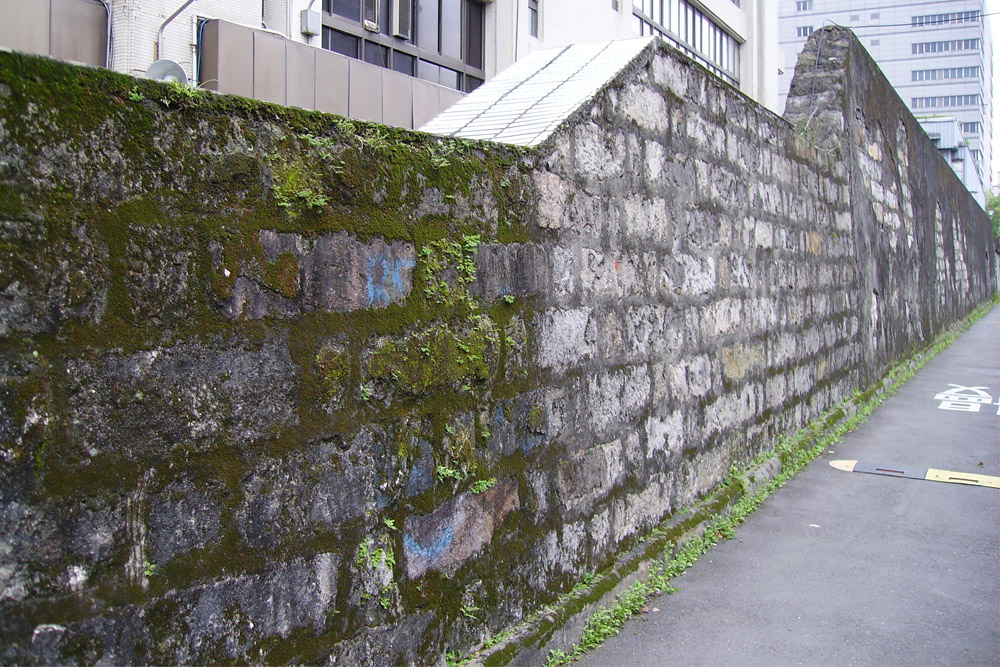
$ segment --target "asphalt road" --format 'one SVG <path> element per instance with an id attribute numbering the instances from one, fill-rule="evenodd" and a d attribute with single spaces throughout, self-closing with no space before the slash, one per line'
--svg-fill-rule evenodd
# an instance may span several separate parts
<path id="1" fill-rule="evenodd" d="M 924 367 L 834 451 L 817 458 L 736 529 L 736 538 L 717 546 L 674 582 L 679 592 L 653 600 L 650 611 L 630 621 L 618 636 L 578 661 L 582 666 L 756 665 L 1000 665 L 1000 489 L 840 471 L 828 466 L 831 459 L 855 459 L 874 463 L 1000 475 L 1000 306 L 994 309 Z M 954 387 L 987 387 L 993 405 L 979 404 L 979 412 L 943 408 L 935 396 Z M 970 407 L 967 400 L 951 407 Z"/>

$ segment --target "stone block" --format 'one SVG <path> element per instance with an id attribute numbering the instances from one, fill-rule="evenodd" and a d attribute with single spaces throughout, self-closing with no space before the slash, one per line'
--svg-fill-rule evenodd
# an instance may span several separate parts
<path id="1" fill-rule="evenodd" d="M 561 462 L 558 469 L 558 493 L 565 512 L 571 515 L 588 514 L 595 505 L 614 489 L 623 478 L 622 445 L 620 439 L 590 448 L 576 453 L 570 460 Z"/>
<path id="2" fill-rule="evenodd" d="M 550 229 L 558 229 L 563 226 L 567 211 L 567 203 L 570 198 L 571 189 L 568 183 L 554 173 L 546 171 L 541 171 L 533 174 L 533 180 L 538 193 L 537 210 L 536 220 L 539 227 Z"/>
<path id="3" fill-rule="evenodd" d="M 328 441 L 311 444 L 303 450 L 293 452 L 282 459 L 266 458 L 249 470 L 244 483 L 243 502 L 237 512 L 240 529 L 248 548 L 275 549 L 285 540 L 305 533 L 332 531 L 344 522 L 376 510 L 378 497 L 376 490 L 382 481 L 388 491 L 392 482 L 401 487 L 403 480 L 394 475 L 378 475 L 376 453 L 384 454 L 383 463 L 396 459 L 395 451 L 387 451 L 385 434 L 377 434 L 378 442 L 372 442 L 372 432 L 363 432 L 346 452 L 342 450 L 340 441 Z"/>
<path id="4" fill-rule="evenodd" d="M 574 293 L 578 282 L 575 249 L 557 246 L 551 249 L 551 267 L 550 271 L 554 293 L 558 297 L 568 297 Z"/>
<path id="5" fill-rule="evenodd" d="M 289 316 L 314 310 L 340 312 L 383 307 L 404 300 L 412 288 L 412 275 L 415 264 L 415 250 L 412 243 L 386 241 L 377 237 L 363 243 L 347 232 L 310 237 L 293 233 L 262 230 L 257 237 L 245 240 L 242 246 L 213 247 L 214 269 L 224 297 L 223 314 L 232 319 L 260 319 L 267 316 Z M 225 286 L 227 279 L 234 282 L 227 295 Z"/>
<path id="6" fill-rule="evenodd" d="M 722 298 L 708 305 L 702 309 L 702 333 L 705 337 L 710 339 L 717 336 L 734 332 L 739 328 L 742 323 L 744 314 L 743 304 L 740 300 L 732 298 Z"/>
<path id="7" fill-rule="evenodd" d="M 501 244 L 497 243 L 485 243 L 479 245 L 476 256 L 476 278 L 471 287 L 472 292 L 489 300 L 505 295 L 524 296 L 534 294 L 548 287 L 550 283 L 549 264 L 544 250 L 538 245 L 526 243 Z"/>
<path id="8" fill-rule="evenodd" d="M 658 135 L 665 133 L 668 129 L 668 111 L 666 103 L 662 96 L 652 89 L 644 86 L 629 86 L 622 94 L 619 101 L 621 112 L 627 119 L 634 122 L 643 130 Z"/>
<path id="9" fill-rule="evenodd" d="M 201 650 L 217 641 L 224 645 L 223 654 L 232 659 L 247 656 L 252 647 L 264 638 L 287 638 L 295 629 L 308 628 L 317 633 L 325 629 L 329 618 L 335 613 L 340 556 L 330 553 L 320 553 L 309 559 L 293 558 L 264 573 L 228 578 L 184 592 L 179 602 L 192 616 L 193 623 L 190 633 L 182 639 L 186 645 L 174 657 L 182 662 L 202 660 Z M 243 623 L 234 624 L 226 620 L 237 615 L 247 620 Z"/>
<path id="10" fill-rule="evenodd" d="M 662 452 L 671 458 L 679 456 L 684 448 L 684 413 L 680 410 L 676 410 L 665 416 L 650 416 L 646 423 L 647 450 L 646 455 L 650 458 Z"/>
<path id="11" fill-rule="evenodd" d="M 673 239 L 671 222 L 667 217 L 667 204 L 663 199 L 647 197 L 639 194 L 631 194 L 624 199 L 624 213 L 622 221 L 626 241 L 637 246 L 651 249 L 669 247 Z"/>
<path id="12" fill-rule="evenodd" d="M 221 514 L 217 489 L 200 487 L 192 479 L 178 478 L 171 482 L 150 500 L 148 538 L 151 554 L 148 561 L 156 565 L 163 565 L 177 556 L 213 543 L 219 537 Z"/>
<path id="13" fill-rule="evenodd" d="M 294 405 L 298 381 L 286 343 L 272 340 L 255 347 L 240 342 L 211 346 L 196 342 L 124 355 L 109 354 L 98 360 L 79 359 L 68 362 L 70 436 L 87 458 L 103 453 L 114 453 L 128 460 L 143 460 L 150 456 L 160 460 L 165 453 L 182 447 L 202 452 L 222 440 L 242 448 L 299 421 Z"/>
<path id="14" fill-rule="evenodd" d="M 550 309 L 542 316 L 539 333 L 538 363 L 544 368 L 561 369 L 576 365 L 592 357 L 596 341 L 592 334 L 588 334 L 588 327 L 591 317 L 591 308 L 565 309 Z"/>
<path id="15" fill-rule="evenodd" d="M 603 184 L 611 185 L 616 179 L 620 179 L 624 173 L 625 139 L 623 135 L 608 131 L 593 122 L 574 127 L 573 133 L 574 145 L 574 166 L 576 171 L 586 179 L 586 190 L 592 193 L 598 192 Z"/>
<path id="16" fill-rule="evenodd" d="M 662 187 L 661 178 L 666 160 L 666 149 L 662 144 L 654 140 L 646 140 L 644 144 L 645 167 L 644 173 L 647 189 L 655 192 Z"/>
<path id="17" fill-rule="evenodd" d="M 730 380 L 739 380 L 763 367 L 765 359 L 764 347 L 760 343 L 747 345 L 742 344 L 730 346 L 722 349 L 722 369 L 724 377 Z"/>
<path id="18" fill-rule="evenodd" d="M 422 516 L 412 515 L 406 518 L 403 540 L 406 571 L 410 580 L 421 578 L 429 569 L 451 575 L 467 560 L 476 554 L 491 542 L 494 533 L 509 513 L 520 508 L 517 479 L 507 479 L 481 494 L 463 493 L 448 501 L 429 514 Z"/>
<path id="19" fill-rule="evenodd" d="M 651 384 L 647 365 L 633 365 L 620 370 L 593 374 L 587 380 L 586 406 L 589 412 L 586 416 L 588 421 L 596 432 L 601 433 L 613 426 L 636 419 L 644 409 L 648 407 L 651 389 Z"/>
<path id="20" fill-rule="evenodd" d="M 110 268 L 108 264 L 108 250 L 92 229 L 83 224 L 74 224 L 67 237 L 47 241 L 45 227 L 32 220 L 0 220 L 0 244 L 4 249 L 4 273 L 0 290 L 0 338 L 16 331 L 30 334 L 54 330 L 64 323 L 72 321 L 95 324 L 102 320 L 106 307 L 110 282 Z"/>

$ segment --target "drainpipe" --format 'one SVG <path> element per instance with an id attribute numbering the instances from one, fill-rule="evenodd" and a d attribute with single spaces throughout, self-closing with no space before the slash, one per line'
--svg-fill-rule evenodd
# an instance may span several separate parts
<path id="1" fill-rule="evenodd" d="M 162 44 L 165 27 L 196 0 L 188 0 L 161 24 L 158 33 L 155 48 L 155 60 L 159 60 L 162 52 Z"/>
<path id="2" fill-rule="evenodd" d="M 113 69 L 112 56 L 112 15 L 111 0 L 100 0 L 106 9 L 107 17 L 106 44 L 106 54 L 105 67 L 109 69 Z"/>

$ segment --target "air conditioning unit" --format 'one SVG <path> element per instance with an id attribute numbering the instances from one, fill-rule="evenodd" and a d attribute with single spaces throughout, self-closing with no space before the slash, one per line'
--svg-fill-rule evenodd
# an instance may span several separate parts
<path id="1" fill-rule="evenodd" d="M 413 0 L 394 0 L 393 4 L 392 27 L 392 32 L 393 36 L 406 40 L 412 39 L 412 20 Z"/>
<path id="2" fill-rule="evenodd" d="M 302 34 L 308 36 L 321 34 L 322 30 L 322 18 L 320 12 L 306 9 L 301 11 L 301 25 L 300 29 Z"/>
<path id="3" fill-rule="evenodd" d="M 380 32 L 379 15 L 379 0 L 363 0 L 362 22 L 365 29 L 372 32 Z"/>

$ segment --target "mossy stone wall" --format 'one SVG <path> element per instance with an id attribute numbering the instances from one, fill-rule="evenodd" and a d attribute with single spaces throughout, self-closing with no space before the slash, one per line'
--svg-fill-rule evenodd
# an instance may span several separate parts
<path id="1" fill-rule="evenodd" d="M 266 662 L 432 663 L 446 651 L 466 651 L 517 622 L 635 544 L 642 533 L 715 488 L 728 472 L 866 383 L 996 291 L 986 216 L 974 206 L 852 36 L 825 30 L 824 59 L 811 70 L 817 83 L 793 85 L 788 121 L 775 117 L 667 46 L 653 44 L 537 150 L 448 140 L 7 53 L 0 55 L 0 657 L 5 662 Z"/>

